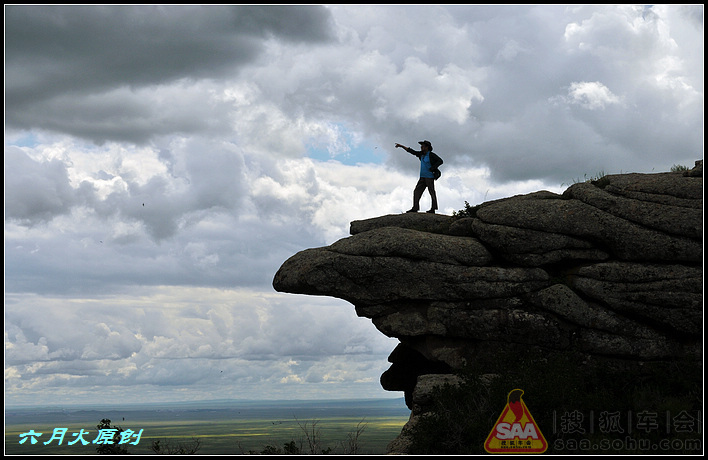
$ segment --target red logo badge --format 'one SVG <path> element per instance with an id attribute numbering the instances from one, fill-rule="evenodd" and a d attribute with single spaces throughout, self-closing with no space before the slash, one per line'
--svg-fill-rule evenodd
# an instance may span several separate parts
<path id="1" fill-rule="evenodd" d="M 492 429 L 484 445 L 485 449 L 488 453 L 508 453 L 513 454 L 536 453 L 544 453 L 547 448 L 547 443 L 522 398 L 523 390 L 515 389 L 509 393 L 506 406 Z"/>

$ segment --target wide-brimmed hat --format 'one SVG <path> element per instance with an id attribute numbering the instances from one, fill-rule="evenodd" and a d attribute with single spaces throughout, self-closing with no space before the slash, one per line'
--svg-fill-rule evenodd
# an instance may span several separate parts
<path id="1" fill-rule="evenodd" d="M 432 144 L 428 141 L 426 140 L 422 140 L 424 141 L 419 141 L 419 144 L 424 145 L 425 145 L 431 150 L 433 150 Z"/>

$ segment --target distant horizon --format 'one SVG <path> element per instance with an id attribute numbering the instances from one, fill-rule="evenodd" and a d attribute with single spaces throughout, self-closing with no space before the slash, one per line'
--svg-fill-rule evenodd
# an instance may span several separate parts
<path id="1" fill-rule="evenodd" d="M 90 443 L 97 433 L 99 421 L 110 420 L 113 427 L 140 433 L 140 443 L 128 447 L 132 455 L 152 455 L 151 446 L 155 440 L 169 439 L 175 443 L 197 438 L 202 440 L 199 455 L 219 455 L 252 452 L 260 452 L 268 446 L 280 446 L 289 440 L 295 440 L 303 426 L 321 426 L 327 428 L 322 432 L 323 438 L 332 447 L 340 445 L 337 440 L 344 439 L 347 433 L 363 424 L 367 427 L 366 435 L 360 439 L 360 447 L 367 451 L 384 453 L 387 445 L 400 434 L 400 430 L 409 419 L 410 412 L 402 399 L 383 399 L 269 400 L 234 400 L 178 401 L 171 403 L 130 404 L 116 407 L 94 405 L 88 406 L 5 408 L 5 455 L 53 455 L 58 454 L 95 455 L 96 447 Z M 63 428 L 74 434 L 83 429 L 85 444 L 45 443 L 58 430 Z M 21 439 L 32 429 L 40 439 L 38 443 L 21 443 Z"/>
<path id="2" fill-rule="evenodd" d="M 198 400 L 184 400 L 145 402 L 138 402 L 116 403 L 111 402 L 101 403 L 61 403 L 15 404 L 4 404 L 5 414 L 9 410 L 52 409 L 75 408 L 99 408 L 103 409 L 116 408 L 126 409 L 132 407 L 141 408 L 168 405 L 189 405 L 193 406 L 203 404 L 207 405 L 228 403 L 239 404 L 252 404 L 301 403 L 311 403 L 362 402 L 367 401 L 371 402 L 384 401 L 391 402 L 399 400 L 404 401 L 404 396 L 387 398 L 382 397 L 374 398 L 329 398 L 267 399 L 263 398 L 257 399 L 241 399 L 221 398 Z"/>

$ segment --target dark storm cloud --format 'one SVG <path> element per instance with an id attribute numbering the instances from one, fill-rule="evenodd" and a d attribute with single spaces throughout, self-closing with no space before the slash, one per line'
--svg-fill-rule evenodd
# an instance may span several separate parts
<path id="1" fill-rule="evenodd" d="M 64 163 L 59 160 L 53 160 L 41 163 L 34 161 L 18 148 L 14 147 L 5 148 L 4 156 L 5 164 L 5 217 L 31 225 L 52 220 L 56 216 L 69 213 L 73 205 L 77 203 L 77 197 L 81 193 L 70 186 L 67 169 Z"/>
<path id="2" fill-rule="evenodd" d="M 5 35 L 6 123 L 11 127 L 25 129 L 37 127 L 94 138 L 93 130 L 104 131 L 107 139 L 119 139 L 135 129 L 130 122 L 128 130 L 119 128 L 124 120 L 140 120 L 150 115 L 148 108 L 129 98 L 113 101 L 110 118 L 102 117 L 100 103 L 84 117 L 86 106 L 94 106 L 95 101 L 83 98 L 125 87 L 132 89 L 178 81 L 218 77 L 237 72 L 239 67 L 257 58 L 268 39 L 310 43 L 324 42 L 330 39 L 330 19 L 328 10 L 317 6 L 63 6 L 34 6 L 16 5 L 6 7 Z M 176 121 L 164 116 L 171 125 Z"/>

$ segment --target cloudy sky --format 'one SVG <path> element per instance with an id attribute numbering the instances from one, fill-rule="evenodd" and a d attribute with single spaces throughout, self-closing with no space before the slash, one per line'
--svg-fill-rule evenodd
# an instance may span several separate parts
<path id="1" fill-rule="evenodd" d="M 301 249 L 328 245 L 348 235 L 349 221 L 409 210 L 419 167 L 416 158 L 393 146 L 428 139 L 445 161 L 437 186 L 441 212 L 449 214 L 469 204 L 545 189 L 560 192 L 575 182 L 601 174 L 668 171 L 673 165 L 691 166 L 703 156 L 703 6 L 352 6 L 5 6 L 5 404 L 69 404 L 243 398 L 253 399 L 401 397 L 380 389 L 379 378 L 397 341 L 382 335 L 348 303 L 335 299 L 275 293 L 270 282 L 282 262 Z"/>

